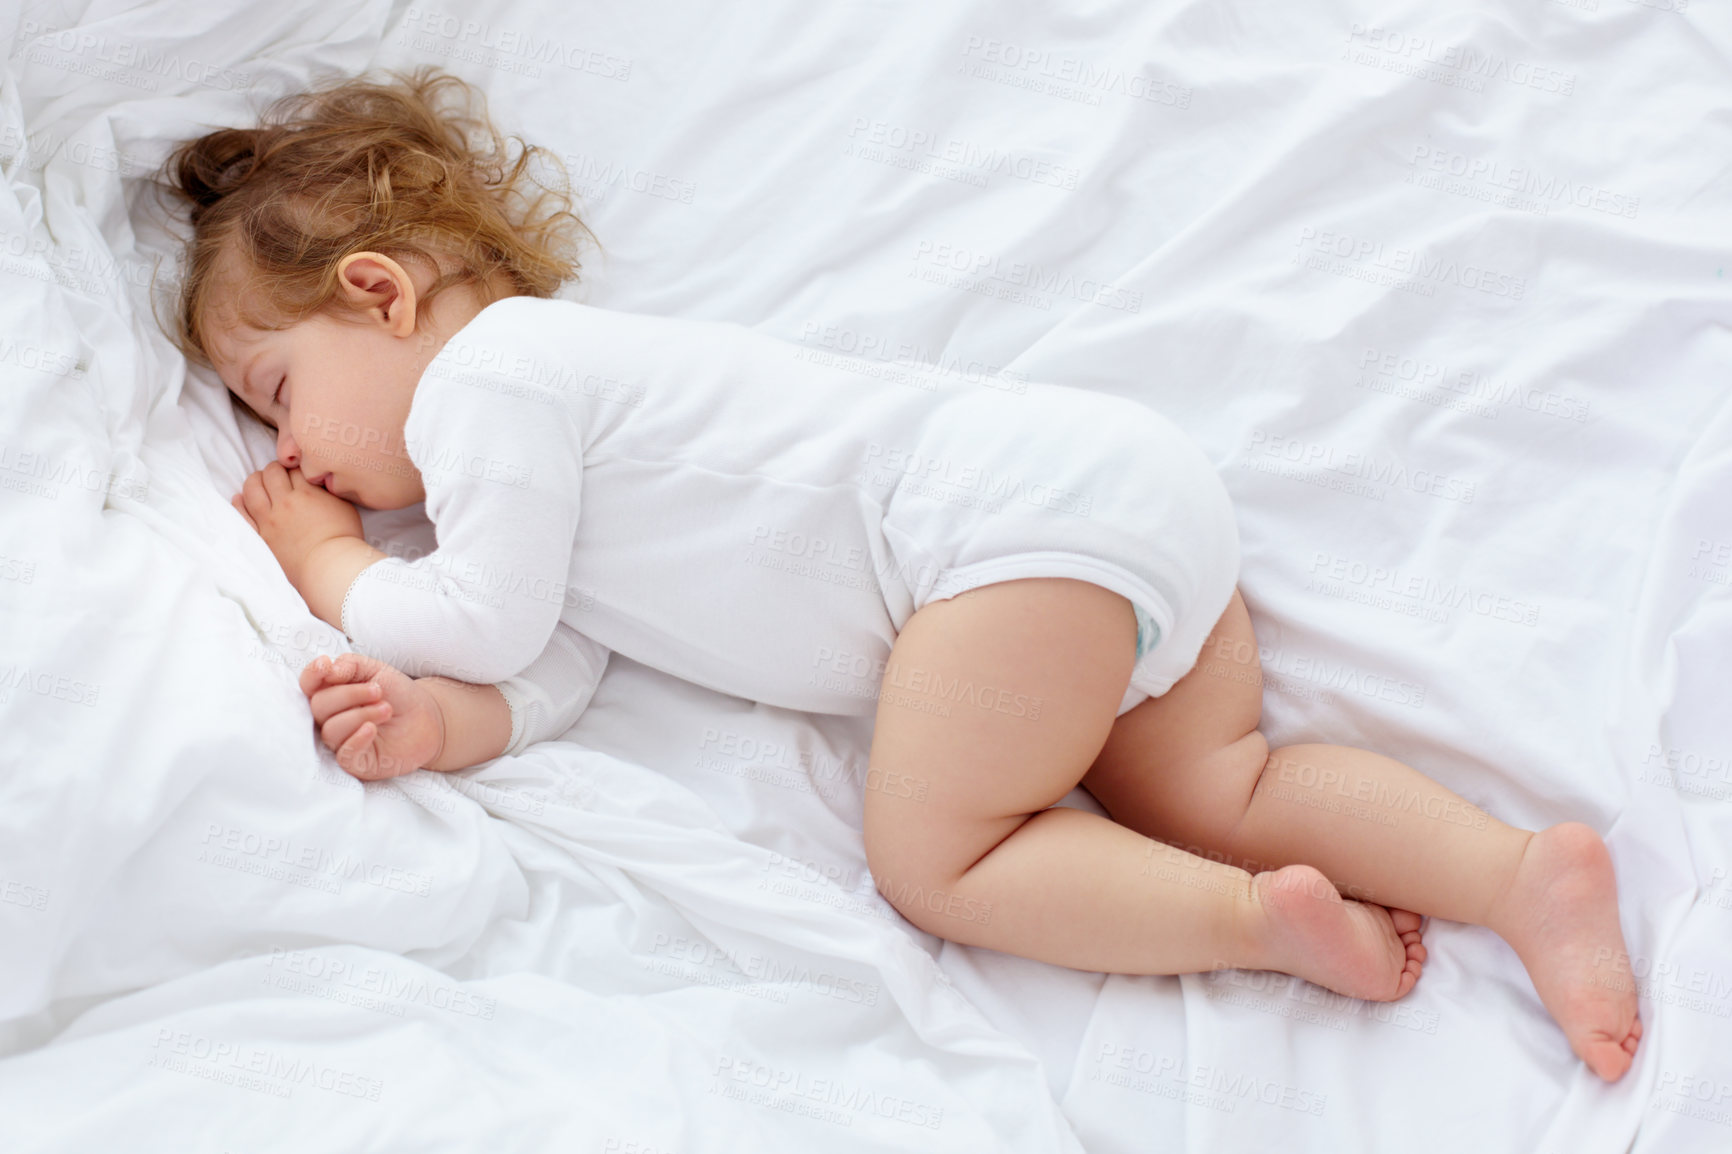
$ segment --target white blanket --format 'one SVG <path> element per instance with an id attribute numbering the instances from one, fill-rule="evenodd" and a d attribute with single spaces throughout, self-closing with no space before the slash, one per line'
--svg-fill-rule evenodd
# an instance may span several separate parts
<path id="1" fill-rule="evenodd" d="M 1732 1144 L 1732 713 L 1724 701 L 1732 631 L 1732 417 L 1727 407 L 1732 32 L 1720 10 L 1679 0 L 1495 3 L 1468 13 L 1415 3 L 1128 4 L 1011 12 L 994 5 L 483 1 L 464 6 L 55 2 L 0 8 L 9 51 L 0 82 L 0 1024 L 0 1147 L 8 1151 L 699 1150 L 1688 1151 Z M 1402 1003 L 1368 1007 L 1273 974 L 1110 979 L 943 944 L 910 929 L 870 889 L 858 832 L 869 721 L 792 713 L 710 693 L 617 657 L 569 740 L 473 771 L 360 786 L 316 742 L 294 673 L 344 639 L 312 617 L 226 499 L 272 447 L 236 421 L 212 376 L 188 372 L 152 320 L 152 267 L 175 252 L 141 181 L 173 144 L 329 75 L 441 63 L 484 88 L 497 121 L 563 157 L 606 250 L 569 294 L 604 308 L 741 321 L 858 372 L 863 390 L 1017 375 L 1134 397 L 1181 422 L 1223 471 L 1239 512 L 1245 592 L 1264 653 L 1269 737 L 1360 744 L 1404 759 L 1510 822 L 1591 822 L 1612 845 L 1647 1033 L 1631 1074 L 1607 1088 L 1575 1061 L 1509 949 L 1485 930 L 1433 924 L 1425 978 Z M 373 535 L 424 533 L 412 514 L 366 518 Z"/>

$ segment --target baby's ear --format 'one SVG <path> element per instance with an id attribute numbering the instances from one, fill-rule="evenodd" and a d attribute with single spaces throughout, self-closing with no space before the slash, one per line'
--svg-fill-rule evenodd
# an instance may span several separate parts
<path id="1" fill-rule="evenodd" d="M 350 253 L 339 264 L 338 279 L 345 297 L 352 306 L 369 317 L 383 322 L 393 335 L 407 337 L 416 331 L 417 293 L 412 279 L 402 265 L 388 256 L 372 252 Z"/>

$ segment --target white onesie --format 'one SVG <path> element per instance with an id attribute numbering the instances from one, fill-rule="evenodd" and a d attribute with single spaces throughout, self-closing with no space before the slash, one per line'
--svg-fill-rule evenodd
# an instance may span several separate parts
<path id="1" fill-rule="evenodd" d="M 872 714 L 896 633 L 923 605 L 987 583 L 1038 576 L 1090 580 L 1130 599 L 1155 642 L 1137 661 L 1120 712 L 1167 689 L 1189 670 L 1236 587 L 1240 551 L 1229 498 L 1211 463 L 1175 424 L 1133 400 L 1033 381 L 1001 389 L 961 382 L 928 388 L 867 378 L 738 324 L 612 312 L 564 300 L 517 296 L 491 303 L 446 343 L 419 381 L 404 431 L 406 450 L 421 474 L 438 549 L 419 560 L 381 559 L 357 576 L 343 604 L 342 626 L 357 648 L 414 674 L 500 684 L 514 716 L 509 754 L 568 729 L 591 698 L 610 651 L 720 692 L 800 711 Z M 955 686 L 975 704 L 1014 714 L 1032 707 L 1023 686 Z"/>

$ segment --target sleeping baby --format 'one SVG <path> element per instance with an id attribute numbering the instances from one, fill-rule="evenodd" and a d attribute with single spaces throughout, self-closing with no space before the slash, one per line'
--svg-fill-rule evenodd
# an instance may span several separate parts
<path id="1" fill-rule="evenodd" d="M 875 717 L 863 795 L 865 853 L 877 890 L 916 927 L 947 939 L 1089 971 L 1168 975 L 1230 967 L 1281 970 L 1356 999 L 1401 999 L 1422 974 L 1422 915 L 1487 926 L 1513 947 L 1575 1053 L 1604 1080 L 1624 1075 L 1642 1033 L 1609 855 L 1599 835 L 1577 822 L 1533 832 L 1507 825 L 1404 764 L 1365 750 L 1311 743 L 1271 749 L 1262 734 L 1259 650 L 1238 584 L 1239 548 L 1232 506 L 1210 462 L 1176 425 L 1137 402 L 1062 385 L 877 387 L 742 325 L 611 312 L 553 296 L 577 271 L 578 222 L 564 196 L 530 176 L 537 148 L 510 149 L 460 80 L 428 69 L 382 82 L 350 81 L 279 101 L 256 128 L 220 130 L 180 146 L 164 170 L 193 223 L 174 338 L 276 436 L 277 461 L 249 477 L 234 501 L 314 613 L 348 635 L 355 652 L 311 662 L 300 675 L 318 734 L 346 771 L 364 779 L 470 767 L 563 734 L 587 706 L 612 652 L 720 692 L 788 709 Z M 438 548 L 412 562 L 368 544 L 356 508 L 399 509 L 423 502 Z M 1057 805 L 1080 782 L 1110 816 Z"/>

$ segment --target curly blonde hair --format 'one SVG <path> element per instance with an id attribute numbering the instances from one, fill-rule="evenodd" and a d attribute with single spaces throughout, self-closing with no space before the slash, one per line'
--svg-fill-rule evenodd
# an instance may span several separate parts
<path id="1" fill-rule="evenodd" d="M 220 291 L 242 324 L 277 330 L 328 309 L 342 313 L 336 266 L 347 254 L 373 250 L 404 263 L 422 262 L 439 273 L 417 306 L 423 309 L 443 290 L 463 284 L 487 285 L 501 273 L 517 295 L 549 297 L 580 272 L 579 243 L 596 237 L 573 212 L 565 168 L 549 150 L 501 134 L 487 117 L 484 96 L 458 77 L 427 66 L 381 83 L 355 77 L 280 98 L 265 111 L 257 128 L 225 128 L 178 145 L 157 175 L 176 200 L 190 206 L 191 235 L 187 239 L 174 324 L 162 326 L 188 361 L 213 368 L 207 345 L 211 307 Z M 219 262 L 232 249 L 246 271 L 242 286 L 219 284 Z M 543 185 L 529 169 L 535 159 L 558 168 L 558 187 Z"/>

